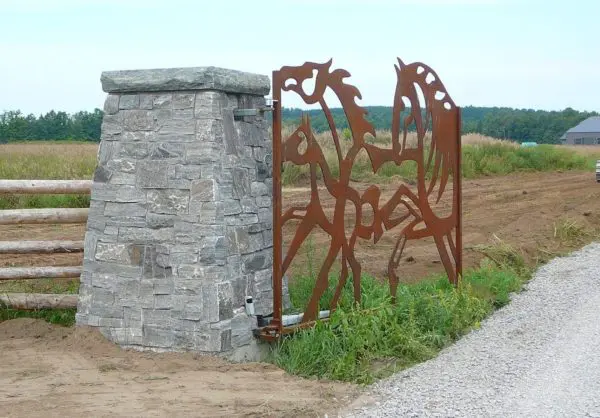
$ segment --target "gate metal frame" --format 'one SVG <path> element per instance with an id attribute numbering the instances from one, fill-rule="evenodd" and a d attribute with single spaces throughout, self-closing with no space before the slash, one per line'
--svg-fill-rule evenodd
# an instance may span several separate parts
<path id="1" fill-rule="evenodd" d="M 332 59 L 325 63 L 306 62 L 300 66 L 286 66 L 272 72 L 273 110 L 273 317 L 269 324 L 260 329 L 260 338 L 274 340 L 285 334 L 313 325 L 319 317 L 319 299 L 327 288 L 331 267 L 341 253 L 341 273 L 330 307 L 330 313 L 335 309 L 349 273 L 348 267 L 352 272 L 355 302 L 360 302 L 361 266 L 353 254 L 357 238 L 379 240 L 383 232 L 409 221 L 401 230 L 388 264 L 388 277 L 394 301 L 399 280 L 395 272 L 407 241 L 427 237 L 433 237 L 450 282 L 456 285 L 462 276 L 461 162 L 461 123 L 460 108 L 455 105 L 438 76 L 431 68 L 420 62 L 405 64 L 399 58 L 396 68 L 397 82 L 394 98 L 391 148 L 380 148 L 365 141 L 365 134 L 375 135 L 375 130 L 365 117 L 367 112 L 355 103 L 355 98 L 361 98 L 360 90 L 344 81 L 351 73 L 341 69 L 330 70 Z M 299 324 L 291 327 L 283 325 L 282 318 L 283 275 L 305 239 L 315 227 L 319 227 L 331 236 L 329 251 L 321 268 L 309 303 Z M 337 152 L 340 173 L 337 178 L 332 176 L 319 144 L 314 139 L 308 116 L 304 115 L 299 127 L 287 138 L 282 139 L 281 91 L 294 91 L 308 104 L 318 103 L 326 116 Z M 374 184 L 361 194 L 349 185 L 350 175 L 355 158 L 361 149 L 366 150 L 375 173 L 384 163 L 391 162 L 399 165 L 407 161 L 415 161 L 418 167 L 417 193 L 402 183 L 391 198 L 380 207 L 380 189 Z M 282 213 L 281 169 L 283 163 L 288 161 L 300 165 L 310 164 L 311 190 L 310 202 L 304 207 L 292 207 Z M 336 94 L 342 105 L 352 134 L 352 144 L 346 155 L 342 155 L 337 129 L 323 94 L 328 88 Z M 453 188 L 451 215 L 439 218 L 431 207 L 430 197 L 437 185 L 436 204 L 444 194 L 451 172 Z M 324 214 L 317 191 L 317 166 L 321 169 L 324 183 L 328 191 L 337 201 L 331 223 Z M 292 219 L 301 220 L 284 259 L 282 230 L 284 223 Z M 347 202 L 353 203 L 356 209 L 356 219 L 354 228 L 349 238 L 344 228 L 344 210 Z M 418 141 L 417 148 L 407 146 L 406 141 L 409 126 L 415 125 Z M 373 209 L 373 221 L 369 226 L 362 223 L 362 208 L 365 203 Z M 310 94 L 304 91 L 302 83 L 313 76 L 316 70 L 314 91 Z M 394 217 L 394 211 L 402 207 L 406 210 L 402 216 Z M 306 143 L 306 151 L 299 152 L 300 143 Z M 426 145 L 426 135 L 431 131 L 431 141 Z M 430 169 L 432 174 L 429 180 L 425 176 Z M 406 108 L 405 101 L 409 102 L 410 110 Z"/>

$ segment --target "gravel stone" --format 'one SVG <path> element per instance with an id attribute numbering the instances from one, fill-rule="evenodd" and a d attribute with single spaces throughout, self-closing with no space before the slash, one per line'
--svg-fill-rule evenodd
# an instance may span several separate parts
<path id="1" fill-rule="evenodd" d="M 440 353 L 437 357 L 378 382 L 370 387 L 364 397 L 354 402 L 343 416 L 366 417 L 569 417 L 600 416 L 600 356 L 596 353 L 600 343 L 600 323 L 598 316 L 600 299 L 600 243 L 593 243 L 566 257 L 557 258 L 540 268 L 521 293 L 513 295 L 510 303 L 482 322 L 480 329 L 473 331 Z"/>

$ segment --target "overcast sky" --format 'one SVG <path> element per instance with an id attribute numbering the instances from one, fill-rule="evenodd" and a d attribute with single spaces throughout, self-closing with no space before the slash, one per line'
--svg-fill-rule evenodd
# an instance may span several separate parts
<path id="1" fill-rule="evenodd" d="M 352 83 L 362 91 L 362 105 L 391 105 L 395 78 L 393 65 L 397 56 L 406 62 L 421 61 L 435 68 L 457 105 L 498 106 L 558 110 L 570 107 L 580 110 L 600 110 L 600 0 L 545 1 L 491 0 L 412 0 L 292 0 L 209 0 L 184 1 L 180 0 L 0 0 L 0 111 L 18 109 L 36 114 L 54 109 L 71 112 L 101 108 L 105 97 L 99 82 L 101 71 L 108 70 L 200 66 L 217 66 L 270 75 L 272 70 L 285 65 L 299 65 L 306 61 L 325 61 L 332 57 L 334 66 L 347 69 L 352 75 Z M 289 101 L 284 106 L 301 106 L 299 102 Z"/>

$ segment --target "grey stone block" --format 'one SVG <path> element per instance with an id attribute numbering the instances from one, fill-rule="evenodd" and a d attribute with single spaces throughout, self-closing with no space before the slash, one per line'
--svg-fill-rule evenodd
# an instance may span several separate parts
<path id="1" fill-rule="evenodd" d="M 104 234 L 107 235 L 111 235 L 115 236 L 118 235 L 118 227 L 114 226 L 106 226 L 104 229 Z"/>
<path id="2" fill-rule="evenodd" d="M 180 143 L 162 142 L 154 144 L 150 153 L 150 159 L 157 160 L 168 159 L 168 160 L 180 162 L 184 160 L 185 149 L 184 144 Z"/>
<path id="3" fill-rule="evenodd" d="M 150 94 L 140 94 L 140 109 L 150 110 L 154 107 L 153 106 L 154 95 Z"/>
<path id="4" fill-rule="evenodd" d="M 145 217 L 138 217 L 122 216 L 117 217 L 111 217 L 106 220 L 106 226 L 129 227 L 142 228 L 146 226 L 146 222 Z"/>
<path id="5" fill-rule="evenodd" d="M 180 142 L 178 141 L 187 142 L 193 139 L 194 134 L 195 136 L 196 125 L 196 121 L 193 119 L 176 118 L 178 119 L 169 119 L 165 120 L 162 126 L 159 130 L 159 136 L 167 139 L 172 142 Z"/>
<path id="6" fill-rule="evenodd" d="M 106 290 L 113 294 L 117 288 L 117 276 L 114 274 L 94 273 L 90 275 L 91 277 L 91 285 L 96 288 L 101 288 Z"/>
<path id="7" fill-rule="evenodd" d="M 231 339 L 232 341 L 232 333 L 230 329 L 226 329 L 226 330 L 221 331 L 221 345 L 220 350 L 221 352 L 225 352 L 231 350 L 232 346 Z"/>
<path id="8" fill-rule="evenodd" d="M 148 211 L 159 214 L 173 214 L 188 213 L 189 196 L 189 192 L 182 190 L 164 189 L 166 190 L 149 190 L 147 193 Z"/>
<path id="9" fill-rule="evenodd" d="M 141 217 L 146 215 L 146 209 L 145 205 L 138 203 L 112 202 L 107 202 L 105 206 L 104 213 L 105 216 L 113 217 L 114 216 L 124 216 Z"/>
<path id="10" fill-rule="evenodd" d="M 140 104 L 140 98 L 138 94 L 124 94 L 120 96 L 119 107 L 119 109 L 125 110 L 138 109 Z"/>
<path id="11" fill-rule="evenodd" d="M 173 298 L 174 296 L 170 294 L 156 294 L 154 297 L 154 305 L 155 309 L 163 310 L 167 310 L 172 308 L 174 303 L 173 302 Z"/>
<path id="12" fill-rule="evenodd" d="M 210 142 L 202 142 L 198 143 L 193 143 L 188 145 L 186 149 L 186 162 L 189 164 L 212 164 L 219 161 L 221 153 L 221 148 L 218 144 Z"/>
<path id="13" fill-rule="evenodd" d="M 148 325 L 143 325 L 142 332 L 142 344 L 148 347 L 171 348 L 174 343 L 174 334 L 170 328 L 164 328 L 156 327 Z"/>
<path id="14" fill-rule="evenodd" d="M 136 169 L 136 160 L 123 158 L 118 159 L 113 159 L 107 162 L 106 167 L 108 170 L 126 173 L 134 173 Z"/>
<path id="15" fill-rule="evenodd" d="M 191 186 L 191 181 L 187 179 L 169 179 L 168 181 L 167 188 L 169 189 L 173 189 L 184 190 L 189 191 Z"/>
<path id="16" fill-rule="evenodd" d="M 117 172 L 113 172 L 110 177 L 109 181 L 108 182 L 109 184 L 120 185 L 134 185 L 136 181 L 136 177 L 134 174 Z"/>
<path id="17" fill-rule="evenodd" d="M 97 154 L 97 159 L 98 165 L 103 166 L 107 164 L 112 157 L 114 151 L 115 145 L 114 147 L 114 142 L 109 141 L 105 141 L 100 143 Z"/>
<path id="18" fill-rule="evenodd" d="M 246 273 L 253 272 L 260 270 L 265 269 L 272 266 L 272 252 L 268 250 L 264 250 L 251 254 L 242 256 L 242 272 Z"/>
<path id="19" fill-rule="evenodd" d="M 173 109 L 183 109 L 194 108 L 195 93 L 181 93 L 173 95 Z"/>
<path id="20" fill-rule="evenodd" d="M 227 100 L 226 94 L 222 92 L 212 90 L 214 91 L 201 91 L 196 93 L 194 111 L 196 119 L 222 119 L 222 111 L 225 106 L 226 108 Z"/>
<path id="21" fill-rule="evenodd" d="M 272 198 L 268 196 L 260 196 L 256 198 L 256 203 L 258 207 L 264 208 L 268 208 L 272 207 Z"/>
<path id="22" fill-rule="evenodd" d="M 173 105 L 173 98 L 172 94 L 164 93 L 166 94 L 162 94 L 154 95 L 153 98 L 153 109 L 172 109 Z"/>
<path id="23" fill-rule="evenodd" d="M 154 295 L 174 295 L 174 287 L 175 289 L 173 278 L 164 280 L 161 279 L 153 281 L 153 286 L 152 290 Z"/>
<path id="24" fill-rule="evenodd" d="M 273 233 L 272 229 L 268 229 L 262 232 L 263 236 L 263 240 L 265 247 L 269 247 L 273 245 Z"/>
<path id="25" fill-rule="evenodd" d="M 265 226 L 268 229 L 272 228 L 273 219 L 272 216 L 272 209 L 270 208 L 259 208 L 258 213 L 258 217 L 259 219 Z"/>
<path id="26" fill-rule="evenodd" d="M 96 260 L 114 262 L 118 264 L 131 264 L 131 260 L 129 254 L 129 246 L 125 244 L 111 243 L 98 243 L 96 247 L 96 251 L 95 256 Z"/>
<path id="27" fill-rule="evenodd" d="M 250 294 L 248 286 L 249 284 L 249 275 L 242 275 L 239 272 L 241 265 L 238 269 L 238 272 L 236 276 L 231 275 L 229 276 L 232 284 L 233 290 L 233 297 L 232 301 L 234 309 L 245 307 L 245 297 Z"/>
<path id="28" fill-rule="evenodd" d="M 236 216 L 231 216 L 225 217 L 225 224 L 228 226 L 245 226 L 255 224 L 259 222 L 259 217 L 255 214 L 243 213 Z"/>
<path id="29" fill-rule="evenodd" d="M 110 180 L 112 176 L 112 171 L 103 166 L 99 166 L 95 168 L 93 179 L 94 183 L 108 183 Z"/>
<path id="30" fill-rule="evenodd" d="M 220 302 L 218 289 L 218 285 L 216 284 L 208 284 L 204 285 L 202 290 L 203 308 L 204 319 L 208 322 L 215 322 L 219 321 L 220 310 L 219 303 Z"/>
<path id="31" fill-rule="evenodd" d="M 150 228 L 164 228 L 173 227 L 176 219 L 175 215 L 160 214 L 149 212 L 146 216 L 147 226 Z"/>
<path id="32" fill-rule="evenodd" d="M 179 178 L 183 179 L 194 180 L 201 178 L 202 169 L 203 167 L 199 165 L 175 165 L 175 178 Z"/>
<path id="33" fill-rule="evenodd" d="M 236 215 L 242 212 L 242 208 L 240 202 L 241 201 L 231 199 L 229 200 L 225 200 L 223 204 L 223 212 L 224 216 Z"/>
<path id="34" fill-rule="evenodd" d="M 233 347 L 239 347 L 247 345 L 251 343 L 252 339 L 252 330 L 256 327 L 255 320 L 244 313 L 237 313 L 231 320 L 231 343 Z"/>
<path id="35" fill-rule="evenodd" d="M 154 111 L 143 110 L 139 110 L 124 110 L 118 113 L 122 115 L 122 126 L 124 130 L 131 131 L 152 131 L 157 129 L 157 115 Z"/>
<path id="36" fill-rule="evenodd" d="M 123 323 L 124 323 L 123 319 L 119 318 L 104 317 L 100 317 L 98 322 L 98 326 L 101 327 L 119 328 L 123 327 Z"/>
<path id="37" fill-rule="evenodd" d="M 244 213 L 252 213 L 257 214 L 258 212 L 258 207 L 255 199 L 249 197 L 245 197 L 240 200 L 240 202 L 241 206 Z"/>
<path id="38" fill-rule="evenodd" d="M 241 145 L 238 134 L 236 129 L 234 120 L 233 111 L 229 109 L 225 109 L 223 113 L 223 136 L 225 147 L 225 153 L 231 155 L 237 156 L 239 152 Z"/>
<path id="39" fill-rule="evenodd" d="M 193 119 L 194 117 L 194 111 L 193 107 L 188 109 L 174 109 L 172 113 L 173 120 L 174 119 Z"/>
<path id="40" fill-rule="evenodd" d="M 223 206 L 221 202 L 202 202 L 199 215 L 199 222 L 202 224 L 208 224 L 212 225 L 218 223 L 222 223 L 224 217 L 223 214 Z"/>
<path id="41" fill-rule="evenodd" d="M 144 188 L 167 188 L 170 175 L 172 172 L 174 175 L 174 167 L 169 165 L 167 162 L 159 161 L 143 161 L 138 164 L 137 181 L 137 186 Z"/>
<path id="42" fill-rule="evenodd" d="M 261 196 L 265 196 L 269 194 L 269 190 L 265 183 L 261 182 L 252 182 L 251 185 L 251 196 L 256 197 Z"/>
<path id="43" fill-rule="evenodd" d="M 240 168 L 232 168 L 233 188 L 233 198 L 240 199 L 246 197 L 250 195 L 251 188 L 250 183 L 248 176 L 247 170 Z"/>
<path id="44" fill-rule="evenodd" d="M 217 196 L 217 185 L 214 179 L 200 179 L 198 180 L 193 180 L 191 183 L 190 193 L 190 197 L 193 202 L 209 202 L 215 200 Z"/>
<path id="45" fill-rule="evenodd" d="M 122 185 L 117 188 L 115 199 L 116 202 L 142 203 L 146 201 L 146 192 L 137 188 L 133 186 L 126 185 Z"/>
<path id="46" fill-rule="evenodd" d="M 262 182 L 263 182 L 268 178 L 272 176 L 272 169 L 270 165 L 259 161 L 260 162 L 256 162 L 257 177 L 257 181 Z"/>
<path id="47" fill-rule="evenodd" d="M 139 146 L 143 146 L 140 144 L 144 143 L 156 141 L 158 137 L 157 133 L 154 131 L 126 131 L 121 133 L 121 138 L 124 143 L 131 142 L 140 142 Z"/>
<path id="48" fill-rule="evenodd" d="M 112 115 L 116 114 L 119 110 L 119 95 L 111 94 L 109 94 L 106 99 L 104 105 L 104 113 L 108 115 Z"/>
<path id="49" fill-rule="evenodd" d="M 102 182 L 93 182 L 91 194 L 93 201 L 115 201 L 117 194 L 118 189 L 119 191 L 119 186 L 110 185 Z M 102 211 L 92 211 L 92 213 L 89 213 L 89 216 L 96 217 L 103 214 L 103 208 Z"/>
<path id="50" fill-rule="evenodd" d="M 187 91 L 200 90 L 218 90 L 230 93 L 236 93 L 263 96 L 270 92 L 270 82 L 268 76 L 249 73 L 216 67 L 190 67 L 188 68 L 179 68 L 115 71 L 102 72 L 101 79 L 103 91 L 110 93 L 123 92 Z"/>
<path id="51" fill-rule="evenodd" d="M 104 114 L 101 126 L 101 131 L 104 139 L 110 140 L 110 137 L 119 134 L 123 131 L 123 117 L 119 111 L 118 113 L 114 114 Z"/>
<path id="52" fill-rule="evenodd" d="M 261 146 L 265 139 L 263 130 L 252 124 L 248 123 L 241 122 L 238 126 L 240 131 L 239 136 L 243 145 L 256 147 L 257 146 Z"/>
<path id="53" fill-rule="evenodd" d="M 146 228 L 130 227 L 119 227 L 119 241 L 143 244 L 150 243 L 164 242 L 172 240 L 174 236 L 173 228 L 150 229 Z"/>
<path id="54" fill-rule="evenodd" d="M 221 321 L 229 319 L 233 317 L 233 307 L 232 303 L 233 295 L 233 290 L 232 286 L 230 282 L 225 282 L 217 284 L 218 292 L 219 319 Z"/>
<path id="55" fill-rule="evenodd" d="M 142 142 L 121 142 L 115 148 L 114 154 L 116 158 L 127 158 L 138 159 L 138 160 L 146 158 L 149 154 L 149 148 L 148 143 Z"/>
<path id="56" fill-rule="evenodd" d="M 196 129 L 196 140 L 203 142 L 213 142 L 222 143 L 224 138 L 224 128 L 223 121 L 212 118 L 207 119 L 199 119 L 195 121 Z"/>

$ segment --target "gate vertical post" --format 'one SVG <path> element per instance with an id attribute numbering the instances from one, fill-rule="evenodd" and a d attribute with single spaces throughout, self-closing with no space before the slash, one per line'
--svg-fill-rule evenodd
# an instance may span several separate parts
<path id="1" fill-rule="evenodd" d="M 456 241 L 456 251 L 457 257 L 456 262 L 457 284 L 462 278 L 462 254 L 463 250 L 462 233 L 462 153 L 462 148 L 461 125 L 462 121 L 461 112 L 461 108 L 457 106 L 457 142 L 456 165 L 456 181 L 457 189 L 455 195 L 457 200 Z"/>
<path id="2" fill-rule="evenodd" d="M 273 189 L 272 193 L 273 197 L 273 277 L 273 318 L 270 325 L 280 332 L 282 325 L 282 242 L 283 241 L 281 220 L 282 202 L 281 167 L 282 169 L 282 153 L 281 146 L 282 142 L 281 131 L 281 92 L 280 75 L 278 71 L 273 71 L 272 76 L 273 116 L 273 143 L 272 147 L 273 151 Z"/>

